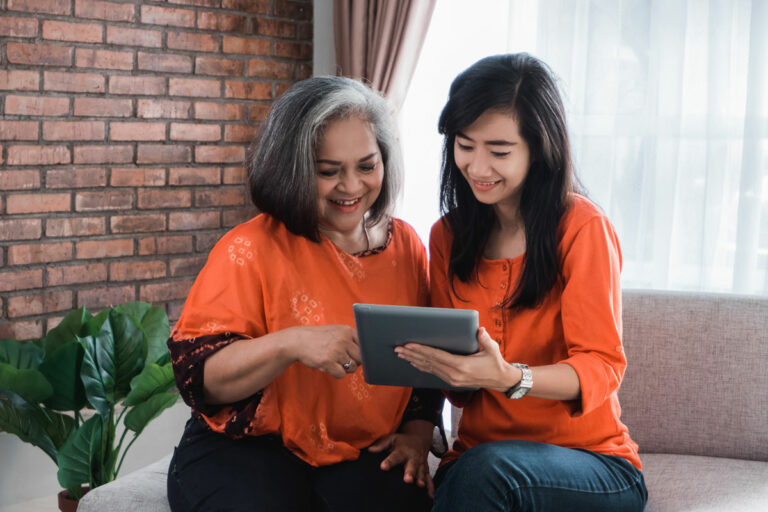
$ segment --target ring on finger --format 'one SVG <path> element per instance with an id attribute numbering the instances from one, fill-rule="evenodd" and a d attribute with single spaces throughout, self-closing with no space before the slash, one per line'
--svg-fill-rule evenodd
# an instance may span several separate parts
<path id="1" fill-rule="evenodd" d="M 342 366 L 345 371 L 345 372 L 349 373 L 351 369 L 353 363 L 352 359 L 349 359 L 348 361 L 342 364 Z"/>

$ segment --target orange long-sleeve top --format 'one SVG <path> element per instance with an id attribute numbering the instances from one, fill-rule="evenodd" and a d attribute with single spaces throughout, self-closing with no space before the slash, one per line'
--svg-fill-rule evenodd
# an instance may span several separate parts
<path id="1" fill-rule="evenodd" d="M 316 467 L 358 458 L 359 452 L 381 437 L 396 431 L 411 400 L 411 388 L 368 385 L 363 379 L 362 368 L 340 379 L 297 362 L 291 365 L 264 389 L 249 399 L 225 406 L 210 406 L 203 403 L 203 360 L 230 343 L 301 325 L 354 324 L 352 304 L 358 302 L 423 306 L 428 302 L 428 282 L 426 250 L 411 227 L 396 218 L 390 223 L 385 246 L 355 255 L 344 252 L 323 236 L 319 244 L 290 233 L 283 224 L 267 214 L 262 214 L 231 230 L 217 243 L 191 289 L 169 342 L 177 383 L 186 402 L 215 431 L 235 437 L 271 434 L 280 436 L 284 445 L 296 455 Z"/>
<path id="2" fill-rule="evenodd" d="M 441 219 L 432 228 L 430 239 L 431 306 L 478 310 L 480 323 L 500 346 L 501 352 L 506 361 L 538 366 L 562 363 L 572 366 L 578 375 L 581 389 L 580 400 L 558 401 L 527 396 L 520 399 L 509 399 L 502 393 L 485 389 L 469 393 L 447 393 L 450 401 L 463 408 L 456 441 L 442 462 L 455 459 L 468 449 L 481 443 L 504 440 L 527 440 L 621 456 L 641 470 L 637 444 L 630 438 L 627 427 L 620 421 L 620 407 L 617 394 L 626 365 L 622 342 L 620 272 L 622 260 L 618 239 L 608 219 L 586 198 L 574 194 L 560 224 L 559 252 L 562 276 L 538 308 L 517 310 L 499 307 L 515 288 L 522 270 L 524 255 L 515 258 L 492 260 L 482 258 L 478 265 L 478 279 L 463 282 L 454 277 L 455 294 L 451 291 L 448 268 L 452 238 L 449 226 Z"/>

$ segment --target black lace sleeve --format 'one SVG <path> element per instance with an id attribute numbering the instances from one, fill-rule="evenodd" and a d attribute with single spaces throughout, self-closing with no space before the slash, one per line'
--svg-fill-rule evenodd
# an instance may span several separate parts
<path id="1" fill-rule="evenodd" d="M 444 454 L 448 447 L 442 419 L 442 412 L 445 400 L 441 391 L 432 389 L 414 388 L 412 392 L 411 397 L 403 415 L 401 426 L 409 421 L 416 420 L 425 420 L 430 422 L 436 427 L 433 436 L 433 440 L 431 451 L 437 456 Z"/>

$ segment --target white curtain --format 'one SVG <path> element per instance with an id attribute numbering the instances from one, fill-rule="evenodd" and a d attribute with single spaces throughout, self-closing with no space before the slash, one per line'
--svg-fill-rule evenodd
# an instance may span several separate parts
<path id="1" fill-rule="evenodd" d="M 436 120 L 450 84 L 442 84 L 436 112 L 426 112 L 421 81 L 436 82 L 435 64 L 424 59 L 458 60 L 449 79 L 478 58 L 494 53 L 526 51 L 546 61 L 559 77 L 566 103 L 577 171 L 591 198 L 605 210 L 617 229 L 624 254 L 623 286 L 628 287 L 768 294 L 768 0 L 526 0 L 470 2 L 438 0 L 433 19 L 402 116 L 407 175 L 404 216 L 425 234 L 426 217 L 436 218 L 436 208 L 424 208 L 424 185 L 412 199 L 408 196 L 413 173 L 436 189 L 439 150 L 429 145 L 435 142 L 414 133 L 418 129 L 435 130 Z M 484 37 L 476 39 L 464 36 L 472 19 L 467 3 L 482 11 Z M 451 37 L 478 50 L 468 62 L 451 56 Z M 432 127 L 417 126 L 421 117 L 431 118 Z"/>

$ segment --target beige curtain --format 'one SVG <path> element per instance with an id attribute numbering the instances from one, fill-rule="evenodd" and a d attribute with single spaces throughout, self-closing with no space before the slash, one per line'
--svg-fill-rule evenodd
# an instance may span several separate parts
<path id="1" fill-rule="evenodd" d="M 334 0 L 334 25 L 337 74 L 363 80 L 386 96 L 394 113 L 398 112 L 402 104 L 428 28 L 436 0 Z"/>

